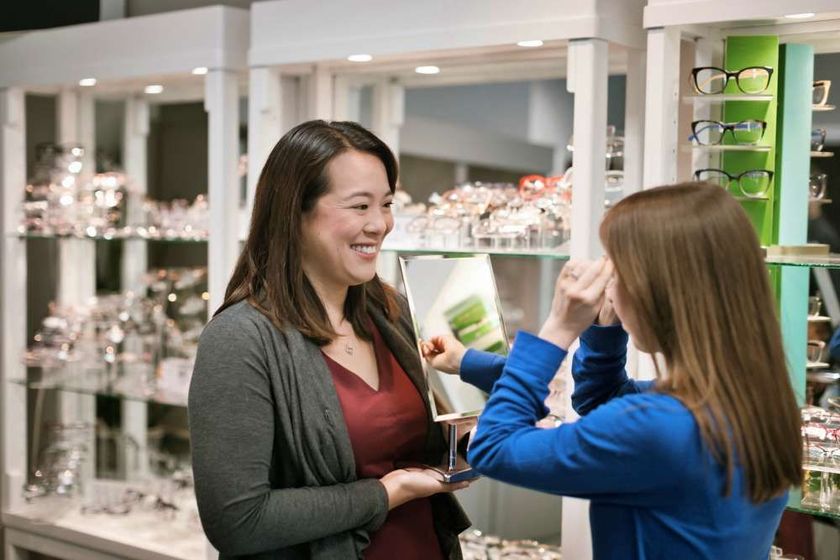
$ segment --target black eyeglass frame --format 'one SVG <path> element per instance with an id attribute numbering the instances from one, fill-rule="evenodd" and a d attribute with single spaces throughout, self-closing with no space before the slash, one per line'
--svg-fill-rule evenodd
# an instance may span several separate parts
<path id="1" fill-rule="evenodd" d="M 740 121 L 727 123 L 719 121 L 707 119 L 702 120 L 692 121 L 691 126 L 692 134 L 691 138 L 699 145 L 722 145 L 725 132 L 730 131 L 733 138 L 737 145 L 748 146 L 756 146 L 763 138 L 767 128 L 767 122 L 759 119 L 745 119 Z M 761 133 L 758 139 L 753 142 L 740 142 L 735 130 L 737 126 L 746 123 L 756 123 L 760 125 L 761 129 Z M 698 125 L 702 123 L 709 123 L 718 125 L 723 129 L 717 142 L 709 143 L 701 143 L 699 134 L 702 130 L 697 129 Z"/>
<path id="2" fill-rule="evenodd" d="M 724 93 L 731 78 L 735 78 L 737 88 L 743 93 L 749 95 L 756 95 L 761 93 L 768 88 L 775 68 L 767 66 L 750 66 L 731 72 L 719 67 L 708 66 L 693 68 L 691 72 L 693 85 L 696 91 L 703 95 L 712 95 Z M 739 75 L 744 71 L 758 69 L 767 71 L 767 83 L 760 91 L 746 91 L 741 87 Z M 725 75 L 725 79 L 720 91 L 712 92 L 703 91 L 698 84 L 698 74 L 705 70 L 716 70 Z"/>
<path id="3" fill-rule="evenodd" d="M 701 179 L 700 176 L 703 172 L 713 171 L 725 175 L 729 180 L 725 188 L 728 190 L 729 186 L 733 181 L 737 184 L 740 191 L 746 198 L 760 199 L 765 197 L 769 191 L 773 181 L 774 173 L 772 170 L 762 169 L 751 169 L 735 175 L 729 173 L 724 170 L 717 168 L 706 168 L 696 170 L 693 175 L 696 181 L 712 182 L 707 179 Z M 761 173 L 767 176 L 767 186 L 762 192 L 753 194 L 746 192 L 740 182 L 744 176 L 755 173 Z"/>

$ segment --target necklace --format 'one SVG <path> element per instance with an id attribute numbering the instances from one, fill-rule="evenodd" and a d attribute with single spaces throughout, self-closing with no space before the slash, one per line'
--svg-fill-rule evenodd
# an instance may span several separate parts
<path id="1" fill-rule="evenodd" d="M 346 341 L 345 342 L 344 349 L 345 353 L 351 356 L 352 356 L 354 351 L 354 347 L 352 343 L 348 340 Z"/>

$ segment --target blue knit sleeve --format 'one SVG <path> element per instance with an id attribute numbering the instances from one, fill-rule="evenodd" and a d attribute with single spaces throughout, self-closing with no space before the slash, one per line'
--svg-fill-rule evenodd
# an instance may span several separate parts
<path id="1" fill-rule="evenodd" d="M 501 375 L 506 362 L 506 358 L 497 354 L 472 349 L 468 349 L 462 359 L 460 367 L 460 376 L 462 380 L 467 382 L 487 393 L 491 392 L 494 384 Z"/>
<path id="2" fill-rule="evenodd" d="M 573 496 L 629 503 L 635 500 L 650 499 L 646 491 L 660 494 L 673 485 L 670 479 L 680 476 L 680 469 L 673 463 L 674 457 L 685 459 L 697 454 L 696 438 L 688 436 L 694 431 L 692 416 L 673 398 L 658 394 L 640 395 L 617 399 L 575 422 L 550 429 L 535 428 L 535 423 L 546 414 L 544 401 L 548 393 L 548 385 L 566 354 L 565 350 L 527 333 L 519 333 L 505 367 L 479 419 L 478 428 L 468 453 L 469 463 L 482 474 L 510 483 L 541 491 Z M 660 426 L 666 426 L 671 435 L 662 436 Z"/>
<path id="3" fill-rule="evenodd" d="M 615 397 L 648 391 L 652 382 L 638 382 L 628 378 L 625 367 L 628 339 L 627 334 L 620 325 L 608 326 L 597 326 L 593 325 L 580 336 L 580 346 L 573 356 L 572 373 L 575 384 L 575 389 L 572 395 L 572 404 L 576 412 L 582 416 Z"/>

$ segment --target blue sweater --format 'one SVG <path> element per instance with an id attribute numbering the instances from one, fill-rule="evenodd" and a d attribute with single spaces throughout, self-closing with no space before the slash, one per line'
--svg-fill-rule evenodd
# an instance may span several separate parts
<path id="1" fill-rule="evenodd" d="M 571 366 L 576 387 L 571 399 L 581 418 L 553 429 L 537 429 L 534 424 L 548 412 L 544 404 L 550 382 L 568 352 L 530 334 L 520 332 L 508 359 L 469 349 L 461 364 L 461 378 L 490 393 L 468 453 L 469 463 L 480 472 L 495 479 L 545 492 L 589 499 L 593 550 L 596 559 L 696 559 L 733 560 L 766 559 L 787 498 L 783 496 L 755 505 L 746 496 L 742 468 L 736 468 L 730 497 L 722 497 L 727 472 L 715 462 L 703 443 L 694 417 L 681 402 L 670 396 L 650 391 L 652 383 L 630 380 L 625 373 L 627 334 L 618 327 L 591 327 L 582 336 Z"/>

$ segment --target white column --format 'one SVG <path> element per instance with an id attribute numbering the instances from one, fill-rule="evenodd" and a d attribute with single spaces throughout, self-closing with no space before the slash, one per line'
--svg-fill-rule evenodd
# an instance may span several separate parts
<path id="1" fill-rule="evenodd" d="M 605 190 L 608 65 L 608 45 L 606 41 L 595 39 L 571 41 L 569 52 L 569 67 L 567 87 L 575 96 L 573 125 L 574 143 L 574 182 L 573 186 L 570 252 L 572 258 L 592 259 L 602 255 L 602 249 L 596 232 L 604 210 Z M 588 515 L 588 501 L 564 497 L 562 511 L 562 544 L 565 556 L 578 559 L 590 558 L 592 553 Z"/>
<path id="2" fill-rule="evenodd" d="M 400 129 L 404 122 L 405 113 L 404 104 L 405 93 L 402 85 L 386 80 L 381 80 L 374 85 L 373 95 L 372 126 L 373 132 L 387 144 L 398 158 L 399 154 L 399 137 Z"/>
<path id="3" fill-rule="evenodd" d="M 84 155 L 82 160 L 84 177 L 88 178 L 96 173 L 95 162 L 96 143 L 95 126 L 95 100 L 92 94 L 88 90 L 78 94 L 78 141 L 85 149 Z"/>
<path id="4" fill-rule="evenodd" d="M 237 174 L 238 156 L 238 98 L 236 73 L 224 70 L 210 70 L 206 76 L 205 89 L 205 109 L 208 113 L 208 198 L 210 209 L 210 227 L 208 247 L 208 284 L 210 297 L 208 310 L 211 315 L 223 302 L 225 290 L 239 253 L 237 221 L 239 209 L 239 182 Z"/>
<path id="5" fill-rule="evenodd" d="M 645 91 L 644 173 L 643 186 L 650 187 L 672 183 L 677 180 L 677 168 L 679 91 L 680 31 L 675 28 L 657 28 L 648 31 L 647 54 L 647 83 Z"/>
<path id="6" fill-rule="evenodd" d="M 345 76 L 340 75 L 336 75 L 333 80 L 334 90 L 334 103 L 333 118 L 338 121 L 346 121 L 361 122 L 361 86 L 357 83 Z"/>
<path id="7" fill-rule="evenodd" d="M 624 137 L 624 196 L 628 195 L 641 189 L 643 181 L 644 131 L 645 91 L 645 51 L 630 48 L 627 53 L 627 64 Z"/>
<path id="8" fill-rule="evenodd" d="M 261 172 L 271 151 L 287 128 L 283 126 L 282 111 L 282 101 L 285 93 L 281 83 L 279 72 L 271 68 L 259 67 L 250 69 L 249 76 L 248 125 L 248 157 L 247 190 L 245 215 L 250 219 L 256 187 Z M 249 224 L 242 224 L 246 231 Z"/>
<path id="9" fill-rule="evenodd" d="M 86 307 L 96 294 L 95 279 L 95 243 L 89 240 L 77 239 L 62 239 L 58 241 L 59 253 L 58 275 L 59 281 L 57 300 L 61 306 Z M 64 89 L 58 95 L 58 141 L 62 144 L 81 144 L 85 150 L 87 162 L 93 159 L 86 154 L 95 154 L 95 129 L 93 99 L 88 96 L 83 97 L 76 91 Z M 84 422 L 92 428 L 88 444 L 90 452 L 89 460 L 83 464 L 81 477 L 83 481 L 92 480 L 94 472 L 95 437 L 93 433 L 96 416 L 96 401 L 94 396 L 60 391 L 56 399 L 56 416 L 60 423 Z M 92 175 L 92 169 L 84 168 L 79 180 L 86 182 Z M 83 140 L 90 144 L 83 145 Z"/>
<path id="10" fill-rule="evenodd" d="M 333 120 L 334 112 L 333 103 L 334 97 L 333 76 L 329 69 L 320 65 L 315 65 L 312 72 L 309 77 L 308 89 L 308 102 L 309 118 L 314 119 Z"/>
<path id="11" fill-rule="evenodd" d="M 0 406 L 2 417 L 2 457 L 3 473 L 1 493 L 3 511 L 22 505 L 22 487 L 26 480 L 27 459 L 26 388 L 9 380 L 25 378 L 26 370 L 21 364 L 22 352 L 26 346 L 26 303 L 27 299 L 26 264 L 26 244 L 16 237 L 18 214 L 26 182 L 25 117 L 24 91 L 18 88 L 0 88 L 0 228 L 2 252 L 0 256 L 0 277 L 3 281 L 0 296 Z"/>
<path id="12" fill-rule="evenodd" d="M 123 151 L 122 157 L 125 173 L 130 182 L 126 211 L 129 224 L 138 224 L 143 217 L 142 206 L 147 193 L 147 139 L 149 132 L 149 109 L 148 102 L 140 96 L 126 98 L 124 118 Z M 132 445 L 125 445 L 117 456 L 119 463 L 118 472 L 123 473 L 128 480 L 142 478 L 148 473 L 148 449 L 147 445 L 148 405 L 142 402 L 123 400 L 121 404 L 122 414 L 122 428 L 124 435 L 136 444 L 136 448 Z M 123 292 L 131 292 L 139 296 L 144 295 L 143 276 L 148 271 L 147 250 L 147 242 L 139 238 L 124 241 L 121 268 L 121 285 Z M 139 350 L 127 348 L 128 352 Z"/>
<path id="13" fill-rule="evenodd" d="M 605 190 L 608 64 L 608 43 L 601 39 L 573 40 L 569 47 L 569 73 L 566 85 L 575 96 L 573 125 L 574 143 L 574 176 L 573 183 L 570 251 L 572 258 L 595 258 L 603 254 L 597 233 L 604 207 Z"/>

